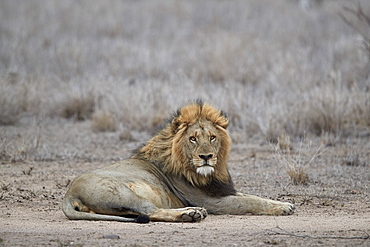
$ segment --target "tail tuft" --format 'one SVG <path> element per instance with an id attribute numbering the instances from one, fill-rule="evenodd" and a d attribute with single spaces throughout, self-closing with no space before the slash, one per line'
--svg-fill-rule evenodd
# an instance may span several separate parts
<path id="1" fill-rule="evenodd" d="M 150 221 L 150 219 L 148 215 L 140 215 L 136 218 L 135 222 L 138 223 L 149 223 Z"/>

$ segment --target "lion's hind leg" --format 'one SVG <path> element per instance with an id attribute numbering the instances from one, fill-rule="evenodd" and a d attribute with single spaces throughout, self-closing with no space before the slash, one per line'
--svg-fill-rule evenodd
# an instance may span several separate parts
<path id="1" fill-rule="evenodd" d="M 101 221 L 99 220 L 108 221 L 133 222 L 140 223 L 148 223 L 150 220 L 148 215 L 143 214 L 135 215 L 131 215 L 131 217 L 126 217 L 123 215 L 114 215 L 102 214 L 96 213 L 84 205 L 79 199 L 70 196 L 64 198 L 62 206 L 63 211 L 68 218 L 72 220 L 94 220 Z"/>
<path id="2" fill-rule="evenodd" d="M 178 222 L 198 222 L 206 218 L 207 214 L 207 213 L 206 209 L 198 207 L 184 207 L 186 208 L 168 209 L 158 209 L 149 214 L 150 221 Z"/>
<path id="3" fill-rule="evenodd" d="M 115 178 L 93 174 L 83 174 L 74 181 L 64 197 L 62 207 L 63 211 L 68 218 L 74 220 L 102 220 L 128 222 L 146 223 L 150 220 L 147 214 L 154 211 L 158 208 L 153 203 L 138 195 L 123 183 L 119 183 Z"/>

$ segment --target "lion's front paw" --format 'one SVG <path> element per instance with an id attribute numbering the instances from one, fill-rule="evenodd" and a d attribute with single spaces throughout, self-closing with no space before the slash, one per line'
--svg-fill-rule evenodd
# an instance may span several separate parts
<path id="1" fill-rule="evenodd" d="M 294 213 L 295 211 L 295 206 L 292 204 L 291 203 L 279 202 L 279 203 L 274 205 L 273 211 L 272 214 L 275 215 L 290 215 Z"/>
<path id="2" fill-rule="evenodd" d="M 207 217 L 207 212 L 205 208 L 195 207 L 189 207 L 182 213 L 181 217 L 184 222 L 198 222 L 202 220 Z"/>
<path id="3" fill-rule="evenodd" d="M 284 210 L 284 212 L 285 214 L 283 215 L 290 215 L 294 213 L 296 209 L 294 205 L 290 203 L 287 203 L 287 210 Z"/>

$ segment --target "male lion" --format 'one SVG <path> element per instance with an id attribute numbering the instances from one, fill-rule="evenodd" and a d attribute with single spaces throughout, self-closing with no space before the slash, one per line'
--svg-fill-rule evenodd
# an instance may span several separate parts
<path id="1" fill-rule="evenodd" d="M 226 164 L 231 144 L 231 140 L 226 129 L 228 125 L 228 120 L 224 113 L 207 104 L 196 102 L 185 106 L 179 110 L 169 123 L 131 158 L 91 172 L 81 175 L 74 180 L 64 198 L 62 207 L 65 214 L 69 219 L 80 220 L 108 220 L 145 223 L 151 221 L 188 222 L 196 222 L 205 218 L 207 213 L 240 215 L 244 214 L 275 215 L 289 215 L 293 213 L 295 208 L 292 204 L 257 197 L 236 192 Z"/>

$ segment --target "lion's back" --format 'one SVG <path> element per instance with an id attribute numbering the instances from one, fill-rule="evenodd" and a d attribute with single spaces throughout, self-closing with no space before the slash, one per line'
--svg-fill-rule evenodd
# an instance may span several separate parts
<path id="1" fill-rule="evenodd" d="M 148 182 L 157 183 L 162 179 L 157 176 L 153 170 L 152 166 L 149 162 L 137 159 L 127 159 L 120 161 L 116 162 L 108 166 L 92 171 L 91 173 L 106 177 L 115 178 L 119 179 L 119 181 L 124 182 L 140 181 L 143 180 Z"/>

